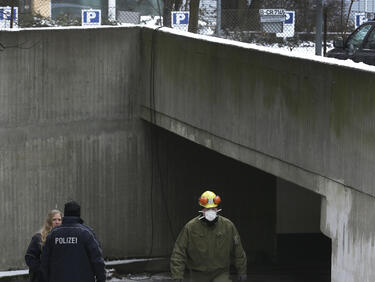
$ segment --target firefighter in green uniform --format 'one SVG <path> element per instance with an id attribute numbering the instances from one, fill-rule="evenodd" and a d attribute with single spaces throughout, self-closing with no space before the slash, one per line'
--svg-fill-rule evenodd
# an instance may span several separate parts
<path id="1" fill-rule="evenodd" d="M 238 273 L 238 281 L 247 281 L 247 259 L 241 243 L 240 237 L 234 224 L 228 219 L 222 216 L 217 216 L 218 208 L 221 198 L 211 191 L 206 191 L 200 196 L 199 203 L 203 208 L 202 212 L 203 216 L 193 218 L 184 227 L 177 239 L 171 257 L 170 267 L 173 280 L 200 282 L 224 282 L 231 281 L 229 274 L 230 263 L 234 265 Z"/>

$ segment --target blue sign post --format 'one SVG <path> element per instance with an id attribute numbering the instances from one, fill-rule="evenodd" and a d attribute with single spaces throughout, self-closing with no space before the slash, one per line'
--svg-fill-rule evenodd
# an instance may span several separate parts
<path id="1" fill-rule="evenodd" d="M 101 25 L 101 10 L 95 10 L 91 9 L 89 10 L 82 10 L 82 26 L 96 26 Z"/>
<path id="2" fill-rule="evenodd" d="M 355 13 L 355 28 L 357 28 L 368 20 L 366 16 L 366 13 Z"/>
<path id="3" fill-rule="evenodd" d="M 286 17 L 284 23 L 287 24 L 294 24 L 294 20 L 295 12 L 293 11 L 286 11 L 285 13 Z"/>
<path id="4" fill-rule="evenodd" d="M 171 14 L 172 21 L 171 22 L 171 26 L 178 29 L 187 31 L 188 30 L 189 18 L 189 12 L 187 11 L 172 11 Z"/>
<path id="5" fill-rule="evenodd" d="M 285 11 L 285 19 L 283 23 L 283 32 L 281 33 L 277 33 L 276 36 L 279 37 L 287 38 L 288 37 L 294 37 L 295 33 L 295 11 Z"/>
<path id="6" fill-rule="evenodd" d="M 10 27 L 11 17 L 11 7 L 0 7 L 0 28 L 8 28 Z M 13 10 L 13 27 L 18 27 L 18 23 L 17 25 L 18 19 L 18 7 L 14 7 Z"/>

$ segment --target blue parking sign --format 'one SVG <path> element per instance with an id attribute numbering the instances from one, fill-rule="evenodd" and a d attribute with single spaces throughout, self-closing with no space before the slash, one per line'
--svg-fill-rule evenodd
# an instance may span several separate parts
<path id="1" fill-rule="evenodd" d="M 283 24 L 283 32 L 276 33 L 276 36 L 279 37 L 287 38 L 288 37 L 294 37 L 295 33 L 295 11 L 285 11 L 285 18 Z"/>
<path id="2" fill-rule="evenodd" d="M 8 28 L 10 27 L 11 17 L 11 7 L 7 6 L 9 7 L 0 7 L 0 28 Z M 13 12 L 13 27 L 18 27 L 18 23 L 17 25 L 18 19 L 18 7 L 14 7 Z"/>
<path id="3" fill-rule="evenodd" d="M 290 11 L 286 11 L 285 15 L 286 17 L 284 23 L 287 24 L 293 24 L 294 22 L 294 12 Z"/>
<path id="4" fill-rule="evenodd" d="M 0 7 L 0 20 L 11 20 L 11 7 Z M 19 8 L 15 7 L 13 9 L 13 20 L 15 20 L 17 19 L 17 15 L 18 9 Z"/>
<path id="5" fill-rule="evenodd" d="M 12 14 L 11 11 L 12 11 L 10 7 L 0 7 L 0 19 L 1 21 L 6 20 L 10 21 L 11 15 Z M 13 9 L 13 20 L 16 20 L 17 18 L 18 9 L 19 8 L 15 7 Z"/>
<path id="6" fill-rule="evenodd" d="M 95 10 L 92 9 L 88 10 L 82 10 L 82 26 L 88 26 L 97 25 L 101 25 L 101 10 Z"/>
<path id="7" fill-rule="evenodd" d="M 184 26 L 188 25 L 189 21 L 189 12 L 187 11 L 176 11 L 172 12 L 172 26 Z"/>
<path id="8" fill-rule="evenodd" d="M 366 13 L 355 13 L 355 28 L 357 28 L 368 20 L 366 16 Z"/>

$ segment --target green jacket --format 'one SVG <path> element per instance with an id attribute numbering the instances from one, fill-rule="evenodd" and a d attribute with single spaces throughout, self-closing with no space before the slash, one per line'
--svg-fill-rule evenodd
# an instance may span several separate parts
<path id="1" fill-rule="evenodd" d="M 245 274 L 247 270 L 247 259 L 241 243 L 240 237 L 234 224 L 227 218 L 219 216 L 218 220 L 214 226 L 209 226 L 204 222 L 198 219 L 199 217 L 194 218 L 186 224 L 180 233 L 176 241 L 171 257 L 170 267 L 173 279 L 183 279 L 185 268 L 196 271 L 206 272 L 210 272 L 218 270 L 228 271 L 231 263 L 235 266 L 239 274 Z"/>

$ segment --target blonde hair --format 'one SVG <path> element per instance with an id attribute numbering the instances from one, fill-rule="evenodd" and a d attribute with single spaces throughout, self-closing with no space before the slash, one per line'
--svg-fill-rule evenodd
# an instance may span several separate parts
<path id="1" fill-rule="evenodd" d="M 60 215 L 62 218 L 63 216 L 62 212 L 56 209 L 49 211 L 48 213 L 44 224 L 40 231 L 41 235 L 41 246 L 43 246 L 46 240 L 46 238 L 51 231 L 52 229 L 52 221 L 53 217 L 57 214 L 61 214 Z"/>

